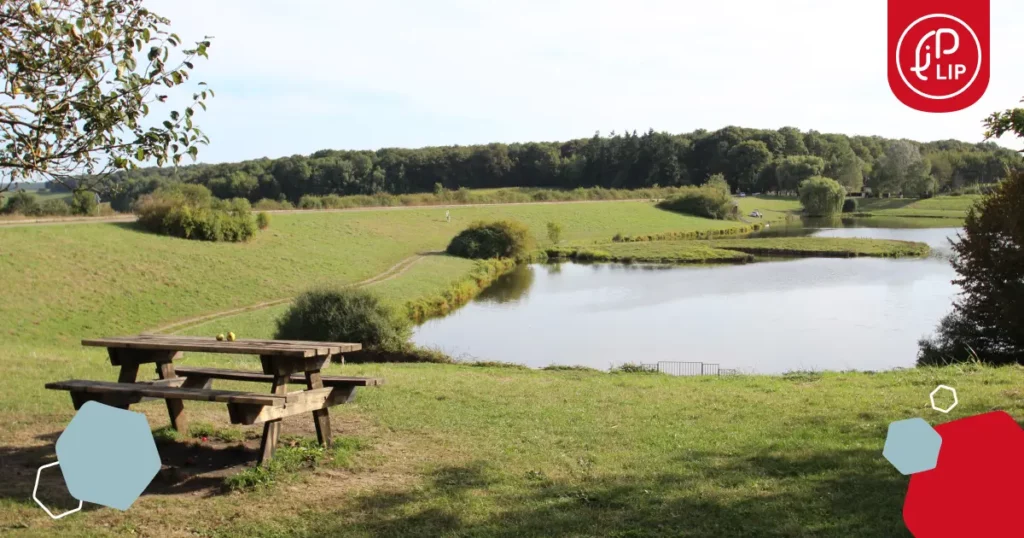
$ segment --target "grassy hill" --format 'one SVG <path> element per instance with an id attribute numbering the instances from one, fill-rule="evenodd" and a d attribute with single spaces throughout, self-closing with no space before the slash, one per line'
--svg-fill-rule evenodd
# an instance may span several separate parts
<path id="1" fill-rule="evenodd" d="M 129 512 L 92 508 L 53 522 L 28 498 L 38 465 L 52 460 L 54 436 L 74 413 L 67 394 L 45 391 L 42 384 L 63 378 L 114 379 L 117 373 L 101 350 L 80 348 L 81 337 L 135 333 L 189 317 L 291 296 L 318 282 L 354 283 L 401 268 L 371 286 L 392 304 L 437 292 L 468 271 L 474 262 L 442 256 L 423 256 L 410 265 L 399 265 L 418 253 L 440 250 L 457 231 L 474 219 L 516 218 L 541 235 L 548 221 L 561 223 L 566 245 L 591 248 L 616 235 L 729 229 L 743 223 L 704 220 L 661 211 L 644 201 L 451 208 L 453 223 L 444 222 L 444 208 L 281 214 L 250 244 L 199 243 L 141 233 L 126 224 L 90 224 L 0 229 L 0 379 L 0 419 L 6 424 L 0 447 L 0 533 L 15 536 L 441 536 L 901 536 L 900 509 L 906 482 L 880 455 L 888 422 L 918 415 L 937 423 L 997 408 L 1022 416 L 1021 370 L 961 367 L 877 373 L 681 378 L 647 374 L 612 374 L 585 370 L 547 371 L 456 365 L 332 365 L 328 372 L 386 377 L 381 389 L 361 390 L 354 404 L 331 409 L 340 447 L 327 465 L 283 474 L 267 489 L 230 493 L 220 490 L 225 476 L 241 476 L 256 428 L 230 430 L 223 405 L 188 402 L 185 410 L 193 424 L 209 423 L 208 441 L 194 440 L 160 448 L 174 466 L 191 461 L 205 473 L 191 479 L 160 477 Z M 184 333 L 209 334 L 230 329 L 242 336 L 268 336 L 283 305 L 189 327 Z M 961 405 L 946 417 L 929 410 L 927 393 L 941 382 L 961 390 Z M 756 209 L 777 220 L 799 207 L 793 200 L 744 198 L 740 203 L 744 214 Z M 250 358 L 187 355 L 185 364 L 255 369 Z M 163 402 L 139 404 L 155 428 L 168 423 Z M 287 435 L 312 436 L 311 421 L 298 416 L 283 423 Z M 654 242 L 649 248 L 691 248 L 683 242 Z"/>

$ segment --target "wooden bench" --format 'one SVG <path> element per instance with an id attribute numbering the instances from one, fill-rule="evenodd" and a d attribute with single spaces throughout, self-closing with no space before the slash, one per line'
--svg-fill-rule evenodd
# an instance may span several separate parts
<path id="1" fill-rule="evenodd" d="M 232 424 L 249 425 L 263 423 L 322 409 L 350 401 L 354 393 L 354 385 L 327 387 L 319 389 L 290 392 L 283 395 L 197 388 L 184 388 L 159 381 L 150 383 L 143 382 L 132 384 L 86 380 L 71 380 L 46 384 L 47 389 L 69 391 L 75 408 L 79 409 L 85 402 L 93 400 L 110 405 L 124 408 L 147 399 L 169 399 L 227 403 Z"/>
<path id="2" fill-rule="evenodd" d="M 359 344 L 344 343 L 250 339 L 233 341 L 219 341 L 212 338 L 156 335 L 135 336 L 82 340 L 83 345 L 107 348 L 111 365 L 121 367 L 117 382 L 74 380 L 46 384 L 47 389 L 69 391 L 76 409 L 91 399 L 126 409 L 131 405 L 150 399 L 165 399 L 173 428 L 182 432 L 187 431 L 182 404 L 183 400 L 227 403 L 231 423 L 249 425 L 263 422 L 264 428 L 260 451 L 260 465 L 270 459 L 277 443 L 282 418 L 305 413 L 312 414 L 319 444 L 330 447 L 331 431 L 328 410 L 331 406 L 351 402 L 357 387 L 382 385 L 382 379 L 321 375 L 321 369 L 333 356 L 362 349 Z M 213 368 L 184 368 L 176 370 L 174 364 L 186 351 L 233 354 L 258 355 L 263 373 Z M 212 389 L 213 379 L 271 383 L 270 394 Z M 139 365 L 155 363 L 158 380 L 138 381 Z M 302 389 L 288 392 L 288 382 L 301 383 Z"/>

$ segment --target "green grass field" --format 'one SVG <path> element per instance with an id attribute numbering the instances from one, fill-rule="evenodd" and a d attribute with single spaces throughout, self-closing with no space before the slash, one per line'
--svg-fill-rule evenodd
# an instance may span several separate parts
<path id="1" fill-rule="evenodd" d="M 969 208 L 981 199 L 981 195 L 965 195 L 961 196 L 942 196 L 926 199 L 868 198 L 858 199 L 858 214 L 865 214 L 875 216 L 962 219 Z"/>
<path id="2" fill-rule="evenodd" d="M 266 491 L 210 495 L 201 482 L 142 497 L 128 513 L 99 508 L 53 523 L 23 495 L 35 472 L 31 468 L 0 484 L 0 527 L 13 536 L 186 536 L 248 537 L 409 536 L 771 536 L 900 537 L 902 500 L 908 481 L 880 456 L 888 422 L 918 416 L 939 423 L 998 408 L 1023 417 L 1022 369 L 922 369 L 874 374 L 799 374 L 783 377 L 674 378 L 660 375 L 557 372 L 435 365 L 348 365 L 341 370 L 348 374 L 386 377 L 387 386 L 360 392 L 356 403 L 332 411 L 337 430 L 367 446 L 344 471 L 327 468 L 304 472 Z M 949 416 L 928 409 L 928 391 L 942 382 L 959 388 L 962 402 Z M 187 413 L 219 425 L 227 421 L 222 405 L 187 404 Z M 161 402 L 141 404 L 155 426 L 167 423 Z M 22 463 L 18 450 L 7 448 L 7 462 Z M 285 430 L 300 428 L 304 420 L 288 419 Z M 49 456 L 46 449 L 24 449 L 36 457 Z"/>
<path id="3" fill-rule="evenodd" d="M 186 318 L 291 296 L 319 282 L 350 284 L 375 277 L 418 253 L 441 250 L 457 231 L 474 219 L 516 218 L 531 226 L 543 247 L 546 222 L 560 222 L 567 247 L 600 248 L 614 235 L 726 229 L 742 224 L 680 216 L 639 201 L 451 208 L 453 223 L 445 224 L 441 208 L 275 215 L 270 229 L 248 244 L 212 244 L 148 235 L 121 223 L 0 228 L 0 294 L 0 418 L 6 426 L 0 442 L 0 534 L 15 536 L 267 536 L 906 536 L 899 521 L 906 480 L 879 456 L 888 421 L 919 416 L 937 423 L 996 408 L 1022 416 L 1021 369 L 954 368 L 851 374 L 677 378 L 659 375 L 527 370 L 450 365 L 332 365 L 327 372 L 385 377 L 386 386 L 359 392 L 356 403 L 331 409 L 335 433 L 363 447 L 345 465 L 321 467 L 289 475 L 265 491 L 222 493 L 219 484 L 245 467 L 227 444 L 173 446 L 162 452 L 174 466 L 195 458 L 212 471 L 181 483 L 159 479 L 128 513 L 94 506 L 54 523 L 29 498 L 37 466 L 52 460 L 54 437 L 74 414 L 68 395 L 43 390 L 44 382 L 71 378 L 113 380 L 117 374 L 102 351 L 77 345 L 82 337 L 136 333 Z M 398 272 L 369 286 L 392 305 L 439 293 L 473 267 L 470 261 L 428 254 Z M 182 333 L 207 335 L 230 330 L 244 337 L 270 336 L 284 304 L 183 328 Z M 609 245 L 636 253 L 687 249 L 713 253 L 739 239 L 708 243 L 658 242 Z M 948 416 L 929 411 L 927 393 L 939 383 L 953 383 L 961 392 L 961 406 Z M 740 208 L 780 219 L 799 207 L 795 201 L 745 198 Z M 226 428 L 229 420 L 223 405 L 188 402 L 188 419 Z M 187 355 L 183 364 L 255 369 L 253 358 Z M 138 405 L 155 429 L 168 423 L 162 401 Z M 285 420 L 285 433 L 309 437 L 313 428 L 305 416 Z M 224 383 L 217 387 L 267 390 L 264 386 Z M 888 248 L 875 244 L 844 243 L 866 249 Z"/>

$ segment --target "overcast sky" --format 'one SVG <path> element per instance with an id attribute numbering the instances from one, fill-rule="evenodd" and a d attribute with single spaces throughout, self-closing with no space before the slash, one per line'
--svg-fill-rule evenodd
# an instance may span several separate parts
<path id="1" fill-rule="evenodd" d="M 199 160 L 217 162 L 310 153 L 320 149 L 367 149 L 503 142 L 559 140 L 649 128 L 676 133 L 734 125 L 761 128 L 795 127 L 830 132 L 928 140 L 952 138 L 980 142 L 983 117 L 996 110 L 1017 106 L 1024 93 L 1024 1 L 992 0 L 991 79 L 985 98 L 966 110 L 949 114 L 927 114 L 908 109 L 891 94 L 886 78 L 886 1 L 786 0 L 653 1 L 635 0 L 521 0 L 501 3 L 487 0 L 274 0 L 152 0 L 147 5 L 172 21 L 172 28 L 188 43 L 212 34 L 211 60 L 198 62 L 194 81 L 205 80 L 218 93 L 197 122 L 213 140 Z M 1024 143 L 1004 138 L 1002 144 L 1020 148 Z"/>

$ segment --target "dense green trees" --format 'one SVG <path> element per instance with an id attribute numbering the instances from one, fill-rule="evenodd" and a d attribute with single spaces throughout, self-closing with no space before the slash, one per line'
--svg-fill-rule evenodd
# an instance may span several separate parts
<path id="1" fill-rule="evenodd" d="M 512 186 L 562 188 L 590 187 L 623 188 L 701 185 L 713 174 L 723 174 L 734 192 L 796 192 L 801 181 L 819 175 L 836 179 L 850 192 L 858 192 L 863 184 L 877 193 L 918 194 L 941 191 L 975 183 L 993 183 L 1008 176 L 1010 171 L 1024 168 L 1017 153 L 992 144 L 972 144 L 956 141 L 922 143 L 861 136 L 851 137 L 785 128 L 776 131 L 727 127 L 714 132 L 700 131 L 678 135 L 651 131 L 555 142 L 351 151 L 322 150 L 309 155 L 212 165 L 197 165 L 171 169 L 146 169 L 121 172 L 119 188 L 111 197 L 113 207 L 124 210 L 134 197 L 174 180 L 207 185 L 217 197 L 298 201 L 305 195 L 433 192 L 437 183 L 447 190 Z"/>

